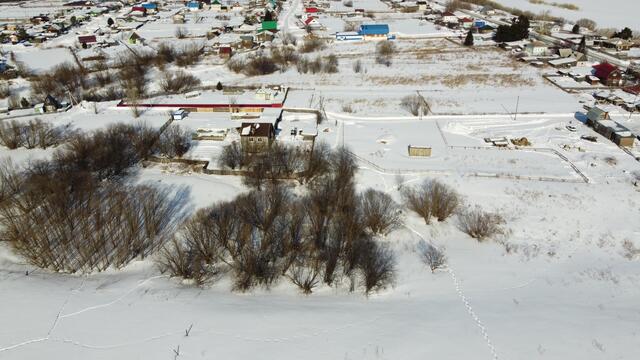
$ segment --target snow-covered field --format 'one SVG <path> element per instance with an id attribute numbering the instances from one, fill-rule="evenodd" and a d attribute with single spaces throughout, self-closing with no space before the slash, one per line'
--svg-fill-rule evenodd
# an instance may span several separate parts
<path id="1" fill-rule="evenodd" d="M 604 2 L 599 0 L 577 0 L 555 1 L 546 1 L 547 4 L 534 4 L 527 0 L 495 0 L 500 4 L 524 10 L 528 10 L 537 13 L 549 10 L 552 15 L 561 16 L 568 20 L 573 21 L 583 18 L 588 18 L 596 21 L 597 25 L 604 28 L 610 27 L 614 27 L 618 28 L 626 26 L 633 28 L 639 28 L 636 15 L 640 9 L 640 5 L 637 1 L 623 0 L 612 0 Z M 554 3 L 578 5 L 579 10 L 570 10 L 550 5 L 548 5 Z"/>
<path id="2" fill-rule="evenodd" d="M 295 66 L 267 75 L 250 77 L 230 72 L 217 55 L 207 55 L 197 64 L 183 69 L 201 80 L 203 86 L 256 86 L 273 83 L 289 87 L 279 131 L 285 142 L 292 128 L 318 132 L 317 140 L 335 149 L 345 145 L 357 156 L 359 169 L 356 177 L 358 191 L 373 188 L 387 193 L 400 203 L 402 189 L 435 177 L 460 192 L 464 207 L 480 206 L 505 218 L 505 233 L 479 243 L 460 230 L 456 216 L 429 226 L 410 210 L 403 211 L 404 225 L 380 240 L 389 245 L 398 259 L 394 285 L 367 296 L 344 287 L 319 286 L 311 295 L 303 295 L 284 277 L 270 289 L 257 288 L 245 293 L 234 292 L 227 276 L 201 289 L 159 273 L 157 254 L 124 267 L 91 274 L 59 274 L 36 268 L 0 242 L 0 359 L 239 359 L 325 360 L 330 359 L 531 359 L 564 360 L 638 359 L 640 350 L 640 187 L 640 161 L 579 121 L 586 97 L 567 93 L 541 78 L 544 71 L 515 61 L 501 50 L 462 47 L 433 24 L 390 14 L 389 6 L 379 0 L 355 0 L 353 8 L 372 10 L 398 34 L 429 36 L 399 39 L 390 66 L 376 62 L 376 42 L 328 42 L 323 50 L 303 55 L 310 59 L 336 54 L 339 64 L 337 73 L 299 74 Z M 248 190 L 239 176 L 205 175 L 184 164 L 143 163 L 122 184 L 152 184 L 173 189 L 185 189 L 187 209 L 190 213 L 219 201 L 227 201 Z M 97 103 L 81 102 L 65 113 L 35 114 L 31 108 L 0 115 L 0 122 L 36 120 L 81 131 L 97 130 L 118 122 L 147 124 L 158 129 L 169 120 L 168 109 L 144 109 L 138 118 L 114 101 Z M 225 113 L 192 113 L 178 124 L 192 131 L 230 131 L 225 141 L 195 140 L 185 158 L 216 161 L 224 145 L 240 136 L 232 130 L 243 122 Z M 598 2 L 573 0 L 582 8 L 576 17 L 591 17 L 601 25 L 631 25 L 635 1 Z M 73 56 L 65 49 L 5 45 L 14 49 L 17 58 L 34 71 L 44 71 Z M 300 38 L 305 32 L 295 24 L 303 6 L 301 0 L 288 0 L 279 17 L 279 28 Z M 419 249 L 425 242 L 445 248 L 449 266 L 432 273 L 420 258 Z M 0 150 L 0 158 L 8 158 L 18 165 L 49 157 L 59 148 Z M 138 32 L 151 40 L 170 41 L 177 26 L 164 19 L 143 25 Z M 422 95 L 431 105 L 432 114 L 416 117 L 400 104 L 404 97 Z M 496 148 L 484 139 L 527 139 L 531 146 Z M 612 109 L 612 118 L 638 131 L 640 118 Z M 328 33 L 342 30 L 345 20 L 323 14 L 320 20 Z M 408 145 L 432 147 L 431 158 L 408 157 Z M 159 92 L 160 69 L 149 70 L 148 92 Z M 191 35 L 202 35 L 212 23 L 190 24 Z M 323 105 L 325 119 L 318 125 L 309 109 Z M 538 8 L 524 0 L 499 0 L 510 6 Z M 11 85 L 28 97 L 28 81 L 21 79 Z M 77 34 L 68 34 L 52 41 L 71 45 Z M 352 11 L 339 1 L 331 1 L 331 11 Z M 223 97 L 224 93 L 210 89 L 209 96 Z M 157 95 L 151 101 L 166 101 L 169 97 Z M 103 16 L 81 30 L 105 21 Z M 555 7 L 551 12 L 570 18 Z M 594 135 L 596 143 L 580 138 Z M 638 144 L 629 152 L 640 155 Z"/>

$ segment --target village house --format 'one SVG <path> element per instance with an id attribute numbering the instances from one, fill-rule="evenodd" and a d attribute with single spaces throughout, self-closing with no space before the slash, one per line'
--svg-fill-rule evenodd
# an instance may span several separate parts
<path id="1" fill-rule="evenodd" d="M 303 21 L 305 28 L 307 27 L 313 29 L 317 29 L 321 27 L 321 25 L 317 18 L 313 16 L 309 16 Z"/>
<path id="2" fill-rule="evenodd" d="M 389 30 L 389 26 L 386 24 L 362 24 L 358 33 L 362 36 L 364 40 L 385 40 L 390 38 Z"/>
<path id="3" fill-rule="evenodd" d="M 78 41 L 83 48 L 87 48 L 97 43 L 97 39 L 95 35 L 86 35 L 82 36 L 78 36 Z"/>
<path id="4" fill-rule="evenodd" d="M 609 86 L 617 86 L 622 85 L 623 80 L 622 77 L 622 73 L 620 69 L 614 65 L 606 62 L 604 62 L 593 66 L 593 75 L 600 79 L 603 84 Z"/>
<path id="5" fill-rule="evenodd" d="M 537 41 L 533 41 L 529 43 L 524 45 L 524 52 L 529 56 L 543 56 L 547 55 L 548 50 L 548 46 L 544 43 Z"/>
<path id="6" fill-rule="evenodd" d="M 239 129 L 241 140 L 241 144 L 243 151 L 250 153 L 258 153 L 266 151 L 271 146 L 276 134 L 275 129 L 272 123 L 243 123 Z"/>
<path id="7" fill-rule="evenodd" d="M 441 22 L 445 24 L 450 24 L 457 25 L 459 21 L 457 16 L 451 12 L 444 12 L 441 17 Z"/>

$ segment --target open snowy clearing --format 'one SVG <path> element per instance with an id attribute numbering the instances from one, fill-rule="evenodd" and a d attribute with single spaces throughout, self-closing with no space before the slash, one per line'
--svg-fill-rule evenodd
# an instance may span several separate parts
<path id="1" fill-rule="evenodd" d="M 597 0 L 577 0 L 555 1 L 546 1 L 549 3 L 564 3 L 573 4 L 579 7 L 579 10 L 569 10 L 546 4 L 533 4 L 528 0 L 496 0 L 497 2 L 507 6 L 513 7 L 524 10 L 529 10 L 538 13 L 549 10 L 552 15 L 561 16 L 568 20 L 573 21 L 583 18 L 588 18 L 596 21 L 599 27 L 621 27 L 625 26 L 634 27 L 638 27 L 637 20 L 635 15 L 640 8 L 637 2 L 626 0 L 612 0 L 604 2 Z"/>

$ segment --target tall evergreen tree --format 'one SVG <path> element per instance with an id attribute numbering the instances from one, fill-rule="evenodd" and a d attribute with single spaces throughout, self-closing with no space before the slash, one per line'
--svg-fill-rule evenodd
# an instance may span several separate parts
<path id="1" fill-rule="evenodd" d="M 572 33 L 575 34 L 579 34 L 580 32 L 580 26 L 577 24 L 575 24 L 572 29 Z"/>
<path id="2" fill-rule="evenodd" d="M 467 34 L 465 39 L 464 44 L 466 46 L 473 46 L 474 44 L 473 31 L 474 30 L 470 29 Z"/>
<path id="3" fill-rule="evenodd" d="M 584 35 L 583 38 L 582 38 L 577 51 L 581 53 L 586 54 L 586 38 Z"/>

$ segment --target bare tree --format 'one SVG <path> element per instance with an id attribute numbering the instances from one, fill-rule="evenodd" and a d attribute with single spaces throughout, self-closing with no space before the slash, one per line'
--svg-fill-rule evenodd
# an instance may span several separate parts
<path id="1" fill-rule="evenodd" d="M 191 132 L 176 124 L 171 124 L 161 133 L 157 146 L 159 153 L 169 158 L 181 157 L 191 148 Z"/>
<path id="2" fill-rule="evenodd" d="M 246 164 L 247 159 L 238 142 L 235 141 L 223 147 L 221 155 L 218 160 L 218 166 L 223 167 L 227 167 L 233 170 L 241 168 Z"/>
<path id="3" fill-rule="evenodd" d="M 445 254 L 444 248 L 438 248 L 432 245 L 422 241 L 419 245 L 420 247 L 419 249 L 421 257 L 424 263 L 430 267 L 432 274 L 436 270 L 445 266 L 447 262 L 447 258 Z"/>
<path id="4" fill-rule="evenodd" d="M 372 240 L 368 240 L 366 246 L 362 246 L 363 253 L 361 254 L 358 266 L 361 272 L 363 286 L 365 290 L 365 294 L 370 294 L 372 291 L 381 289 L 389 285 L 393 282 L 395 274 L 395 263 L 394 256 L 389 248 Z"/>
<path id="5" fill-rule="evenodd" d="M 402 225 L 401 212 L 399 207 L 389 195 L 383 192 L 371 189 L 367 189 L 360 197 L 360 202 L 362 209 L 364 222 L 368 229 L 374 234 L 386 235 L 391 231 Z"/>

